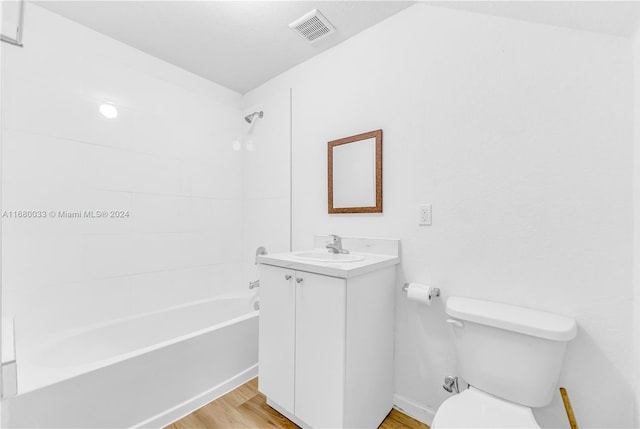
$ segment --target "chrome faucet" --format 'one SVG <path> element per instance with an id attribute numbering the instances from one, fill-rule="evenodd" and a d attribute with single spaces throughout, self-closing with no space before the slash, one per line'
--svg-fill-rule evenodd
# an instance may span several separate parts
<path id="1" fill-rule="evenodd" d="M 332 252 L 336 254 L 340 253 L 341 254 L 348 254 L 349 250 L 343 249 L 342 244 L 341 237 L 337 235 L 330 235 L 331 241 L 326 244 L 326 248 L 327 248 Z"/>

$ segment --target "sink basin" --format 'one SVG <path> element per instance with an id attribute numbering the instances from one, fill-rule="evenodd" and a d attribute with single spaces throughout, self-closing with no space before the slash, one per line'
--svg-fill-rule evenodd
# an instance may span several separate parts
<path id="1" fill-rule="evenodd" d="M 330 252 L 311 251 L 309 252 L 302 252 L 294 253 L 293 256 L 305 260 L 319 262 L 333 262 L 337 263 L 344 262 L 352 262 L 361 261 L 365 259 L 365 257 L 360 255 L 350 254 L 338 254 Z"/>

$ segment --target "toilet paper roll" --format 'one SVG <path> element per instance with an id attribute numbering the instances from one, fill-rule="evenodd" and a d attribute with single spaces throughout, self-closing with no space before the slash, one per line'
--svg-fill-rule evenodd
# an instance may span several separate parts
<path id="1" fill-rule="evenodd" d="M 431 287 L 423 284 L 415 283 L 409 283 L 407 290 L 407 298 L 410 300 L 428 305 L 430 305 L 432 301 L 432 296 L 433 296 Z"/>

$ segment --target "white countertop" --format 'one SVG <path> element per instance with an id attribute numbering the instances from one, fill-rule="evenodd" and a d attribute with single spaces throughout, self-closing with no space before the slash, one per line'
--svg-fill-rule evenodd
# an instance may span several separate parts
<path id="1" fill-rule="evenodd" d="M 398 255 L 373 254 L 369 253 L 353 252 L 354 255 L 364 256 L 363 260 L 351 262 L 323 262 L 307 260 L 294 256 L 298 253 L 305 253 L 305 251 L 297 251 L 299 252 L 271 254 L 258 256 L 257 261 L 262 264 L 270 265 L 298 271 L 302 271 L 340 278 L 351 278 L 386 267 L 401 263 Z M 327 252 L 327 248 L 309 250 L 308 252 Z"/>

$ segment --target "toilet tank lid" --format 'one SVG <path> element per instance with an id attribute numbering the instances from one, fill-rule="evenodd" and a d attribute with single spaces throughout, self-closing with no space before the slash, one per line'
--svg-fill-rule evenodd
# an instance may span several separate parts
<path id="1" fill-rule="evenodd" d="M 528 308 L 513 305 L 461 297 L 449 297 L 446 304 L 446 313 L 455 318 L 520 333 L 555 341 L 568 341 L 574 338 L 577 332 L 577 325 L 574 319 L 567 317 Z"/>

